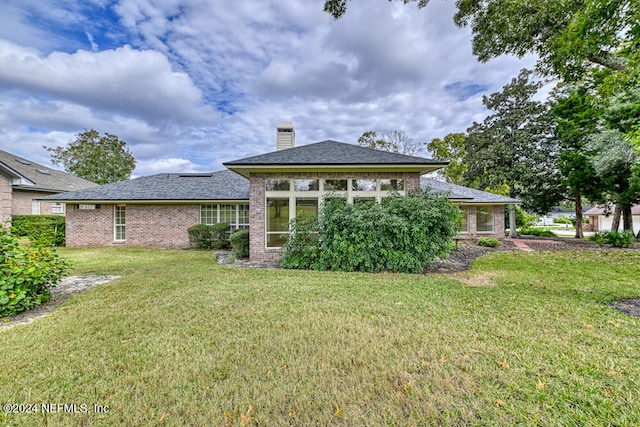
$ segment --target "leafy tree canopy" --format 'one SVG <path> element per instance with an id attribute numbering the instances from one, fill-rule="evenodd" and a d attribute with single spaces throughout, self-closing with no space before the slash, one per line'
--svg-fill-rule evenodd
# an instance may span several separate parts
<path id="1" fill-rule="evenodd" d="M 386 151 L 409 155 L 416 155 L 421 149 L 421 144 L 414 142 L 404 131 L 392 130 L 380 136 L 379 137 L 376 131 L 366 131 L 358 139 L 358 144 L 365 147 Z"/>
<path id="2" fill-rule="evenodd" d="M 126 146 L 126 142 L 111 134 L 105 132 L 102 137 L 96 130 L 92 129 L 76 135 L 76 140 L 66 147 L 43 147 L 48 151 L 52 152 L 52 164 L 63 166 L 65 171 L 98 184 L 112 183 L 129 179 L 136 165 L 136 160 Z"/>
<path id="3" fill-rule="evenodd" d="M 482 63 L 504 54 L 511 54 L 521 57 L 532 52 L 539 57 L 539 69 L 547 74 L 559 76 L 569 80 L 577 79 L 590 64 L 597 64 L 613 70 L 629 72 L 637 76 L 640 59 L 638 47 L 640 43 L 640 3 L 636 0 L 531 0 L 525 1 L 503 0 L 456 0 L 457 12 L 454 17 L 455 24 L 460 27 L 471 27 L 473 52 Z M 326 0 L 323 9 L 337 19 L 347 12 L 348 0 Z M 428 4 L 428 0 L 399 0 L 406 4 L 415 3 L 421 8 Z"/>
<path id="4" fill-rule="evenodd" d="M 449 165 L 438 172 L 447 182 L 458 185 L 465 185 L 464 174 L 468 167 L 465 159 L 466 155 L 464 147 L 466 138 L 465 133 L 452 133 L 445 136 L 444 139 L 434 138 L 431 142 L 427 143 L 427 149 L 432 153 L 433 157 L 437 160 L 449 161 Z"/>
<path id="5" fill-rule="evenodd" d="M 479 181 L 479 188 L 497 187 L 506 183 L 509 187 L 509 196 L 521 199 L 525 207 L 540 213 L 546 212 L 559 201 L 558 180 L 557 170 L 554 166 L 556 149 L 552 126 L 547 105 L 532 99 L 540 86 L 540 82 L 530 82 L 531 71 L 522 70 L 519 76 L 503 87 L 503 91 L 483 97 L 483 104 L 494 112 L 481 123 L 475 123 L 469 128 L 465 144 L 466 158 L 468 168 L 464 175 L 467 182 Z"/>

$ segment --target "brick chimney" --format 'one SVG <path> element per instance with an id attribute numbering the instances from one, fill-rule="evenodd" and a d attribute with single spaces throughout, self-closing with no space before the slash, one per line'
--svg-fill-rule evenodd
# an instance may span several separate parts
<path id="1" fill-rule="evenodd" d="M 277 131 L 276 146 L 277 150 L 292 148 L 295 146 L 295 133 L 293 125 L 291 122 L 280 122 L 277 126 Z"/>

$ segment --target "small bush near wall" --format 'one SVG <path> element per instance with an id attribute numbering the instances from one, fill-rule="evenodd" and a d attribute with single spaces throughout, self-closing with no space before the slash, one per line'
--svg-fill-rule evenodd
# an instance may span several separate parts
<path id="1" fill-rule="evenodd" d="M 319 270 L 359 271 L 370 272 L 389 271 L 415 273 L 422 273 L 425 267 L 434 265 L 438 259 L 446 258 L 455 247 L 453 240 L 459 229 L 460 210 L 449 202 L 446 196 L 415 192 L 407 196 L 394 195 L 384 199 L 382 203 L 357 203 L 349 206 L 344 199 L 330 198 L 326 201 L 322 212 L 317 218 L 297 219 L 293 225 L 293 231 L 283 249 L 282 266 L 286 268 L 309 268 Z"/>
<path id="2" fill-rule="evenodd" d="M 232 233 L 230 237 L 230 241 L 233 253 L 238 258 L 249 258 L 249 229 L 239 229 Z"/>
<path id="3" fill-rule="evenodd" d="M 212 225 L 198 224 L 188 228 L 189 240 L 192 247 L 196 247 L 203 250 L 220 249 L 225 249 L 230 246 L 228 236 L 229 224 L 225 223 L 219 223 Z"/>
<path id="4" fill-rule="evenodd" d="M 50 289 L 66 274 L 69 267 L 68 262 L 59 258 L 54 249 L 38 248 L 31 247 L 21 248 L 16 238 L 10 234 L 6 228 L 0 226 L 0 317 L 11 316 L 46 302 L 50 300 Z"/>
<path id="5" fill-rule="evenodd" d="M 13 215 L 11 222 L 11 233 L 16 236 L 24 236 L 28 237 L 33 245 L 49 247 L 61 246 L 65 246 L 65 217 L 58 215 Z"/>
<path id="6" fill-rule="evenodd" d="M 496 247 L 500 245 L 501 245 L 501 243 L 498 239 L 494 238 L 486 237 L 480 237 L 478 240 L 478 244 L 479 246 L 492 247 Z"/>

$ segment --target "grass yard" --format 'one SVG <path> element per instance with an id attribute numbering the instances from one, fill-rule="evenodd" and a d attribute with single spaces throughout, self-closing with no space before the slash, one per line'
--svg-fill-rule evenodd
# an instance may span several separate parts
<path id="1" fill-rule="evenodd" d="M 640 319 L 621 314 L 603 303 L 640 295 L 640 253 L 619 251 L 511 252 L 494 253 L 477 261 L 473 271 L 454 275 L 357 274 L 218 267 L 213 254 L 204 252 L 130 249 L 91 249 L 61 249 L 60 254 L 75 261 L 74 273 L 120 274 L 121 278 L 74 297 L 46 318 L 0 331 L 0 402 L 22 404 L 87 404 L 88 413 L 0 413 L 0 425 L 112 425 L 209 426 L 240 425 L 449 425 L 640 426 Z M 93 404 L 110 407 L 107 413 L 93 413 Z"/>

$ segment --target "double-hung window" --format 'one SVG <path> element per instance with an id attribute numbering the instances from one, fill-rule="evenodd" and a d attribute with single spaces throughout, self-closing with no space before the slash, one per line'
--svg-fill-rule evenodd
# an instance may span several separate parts
<path id="1" fill-rule="evenodd" d="M 116 241 L 126 241 L 126 205 L 116 205 L 114 208 L 114 237 Z"/>

